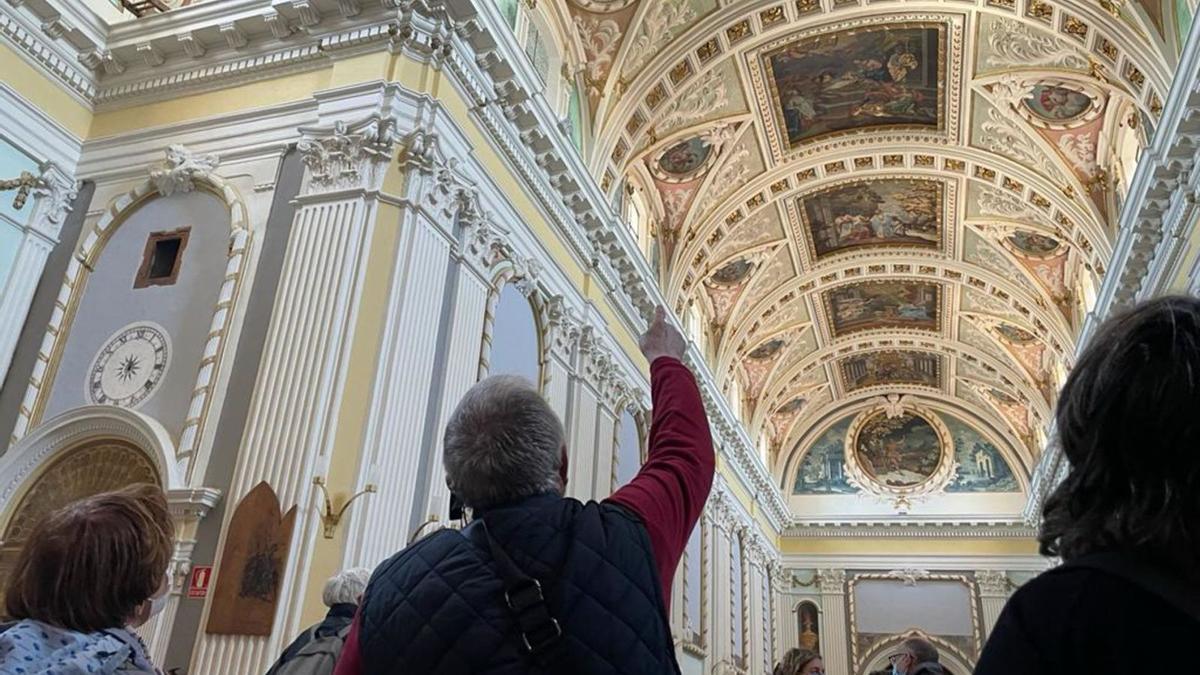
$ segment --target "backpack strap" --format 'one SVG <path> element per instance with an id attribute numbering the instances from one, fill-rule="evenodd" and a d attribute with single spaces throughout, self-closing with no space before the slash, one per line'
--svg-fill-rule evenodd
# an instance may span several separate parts
<path id="1" fill-rule="evenodd" d="M 1110 552 L 1090 554 L 1071 561 L 1063 568 L 1084 568 L 1102 571 L 1126 580 L 1157 596 L 1185 614 L 1200 624 L 1200 589 L 1195 588 L 1149 564 L 1121 553 Z"/>
<path id="2" fill-rule="evenodd" d="M 467 528 L 469 536 L 473 530 L 481 531 L 499 574 L 505 586 L 504 599 L 518 626 L 524 651 L 542 666 L 552 665 L 562 658 L 561 627 L 550 611 L 544 596 L 541 583 L 523 572 L 490 533 L 484 520 L 480 519 Z"/>

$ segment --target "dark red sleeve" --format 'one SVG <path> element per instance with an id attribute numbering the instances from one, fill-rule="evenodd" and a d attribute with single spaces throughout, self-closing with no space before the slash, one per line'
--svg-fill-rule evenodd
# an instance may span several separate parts
<path id="1" fill-rule="evenodd" d="M 647 459 L 635 477 L 607 500 L 621 505 L 637 513 L 645 521 L 663 589 L 663 595 L 669 609 L 673 576 L 691 533 L 700 515 L 712 486 L 715 464 L 713 443 L 702 399 L 693 374 L 679 360 L 660 356 L 651 364 L 652 420 L 649 436 Z"/>
<path id="2" fill-rule="evenodd" d="M 356 614 L 350 631 L 347 636 L 332 675 L 362 675 L 362 666 L 358 643 L 358 636 L 360 625 L 360 616 Z"/>

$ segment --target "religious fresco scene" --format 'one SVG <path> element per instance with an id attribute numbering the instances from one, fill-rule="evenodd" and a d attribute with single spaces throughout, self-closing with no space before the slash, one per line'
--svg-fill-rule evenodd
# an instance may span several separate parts
<path id="1" fill-rule="evenodd" d="M 944 57 L 944 28 L 940 26 L 913 25 L 848 31 L 798 40 L 764 56 L 768 76 L 789 145 L 793 147 L 831 133 L 875 127 L 896 126 L 940 128 L 940 91 Z"/>
<path id="2" fill-rule="evenodd" d="M 928 420 L 918 414 L 904 413 L 894 417 L 880 412 L 869 419 L 858 431 L 853 442 L 853 450 L 859 462 L 873 480 L 887 487 L 907 487 L 920 484 L 930 478 L 943 460 L 943 441 Z"/>
<path id="3" fill-rule="evenodd" d="M 935 331 L 939 328 L 939 317 L 941 285 L 932 283 L 895 281 L 856 284 L 839 288 L 827 293 L 824 298 L 830 317 L 834 336 L 840 337 L 854 332 L 884 328 L 908 328 Z"/>
<path id="4" fill-rule="evenodd" d="M 827 675 L 872 675 L 909 636 L 929 638 L 955 675 L 973 672 L 1007 598 L 1055 562 L 1039 554 L 1038 516 L 1067 467 L 1053 422 L 1062 387 L 1100 323 L 1138 300 L 1166 293 L 1200 295 L 1200 236 L 1190 204 L 1200 84 L 1189 45 L 1200 47 L 1196 0 L 993 0 L 971 3 L 666 0 L 237 0 L 11 0 L 0 7 L 0 427 L 0 596 L 24 546 L 53 509 L 101 492 L 145 483 L 164 493 L 175 530 L 162 610 L 133 632 L 156 669 L 177 675 L 262 675 L 328 613 L 323 586 L 340 569 L 373 568 L 413 542 L 476 517 L 446 482 L 443 432 L 464 391 L 497 373 L 525 378 L 561 419 L 566 446 L 565 497 L 603 502 L 639 472 L 648 455 L 658 391 L 638 340 L 659 305 L 682 335 L 716 448 L 715 478 L 665 596 L 671 649 L 684 673 L 767 674 L 790 648 L 820 650 Z"/>
<path id="5" fill-rule="evenodd" d="M 800 207 L 818 259 L 833 253 L 862 247 L 892 245 L 937 248 L 941 243 L 943 203 L 943 187 L 940 182 L 921 180 L 887 180 L 854 184 L 825 191 L 802 198 Z"/>

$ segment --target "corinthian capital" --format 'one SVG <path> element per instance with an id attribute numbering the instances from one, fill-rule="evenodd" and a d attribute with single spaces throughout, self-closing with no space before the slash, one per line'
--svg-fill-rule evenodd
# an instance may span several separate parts
<path id="1" fill-rule="evenodd" d="M 297 145 L 307 169 L 305 194 L 348 189 L 377 189 L 382 181 L 383 175 L 395 144 L 394 120 L 377 115 L 372 115 L 351 124 L 340 120 L 331 125 L 301 128 L 302 137 Z"/>
<path id="2" fill-rule="evenodd" d="M 52 162 L 47 162 L 42 165 L 37 185 L 33 188 L 32 193 L 38 199 L 37 210 L 31 222 L 44 234 L 55 239 L 67 215 L 70 211 L 81 187 L 80 182 L 73 180 Z"/>

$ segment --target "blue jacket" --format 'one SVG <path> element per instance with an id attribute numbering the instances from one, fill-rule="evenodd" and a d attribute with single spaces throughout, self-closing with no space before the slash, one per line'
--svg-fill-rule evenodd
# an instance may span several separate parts
<path id="1" fill-rule="evenodd" d="M 81 633 L 26 619 L 10 625 L 0 634 L 0 675 L 155 675 L 159 672 L 150 661 L 142 641 L 132 632 L 123 628 L 108 629 L 91 633 Z"/>
<path id="2" fill-rule="evenodd" d="M 374 573 L 360 607 L 359 649 L 365 674 L 509 675 L 569 672 L 573 675 L 679 673 L 665 606 L 647 531 L 639 518 L 618 504 L 575 501 L 547 493 L 478 514 L 500 547 L 523 573 L 541 582 L 548 609 L 561 626 L 560 659 L 551 666 L 536 661 L 524 653 L 520 632 L 504 599 L 506 585 L 495 567 L 483 530 L 474 524 L 463 531 L 441 530 L 386 560 Z"/>

